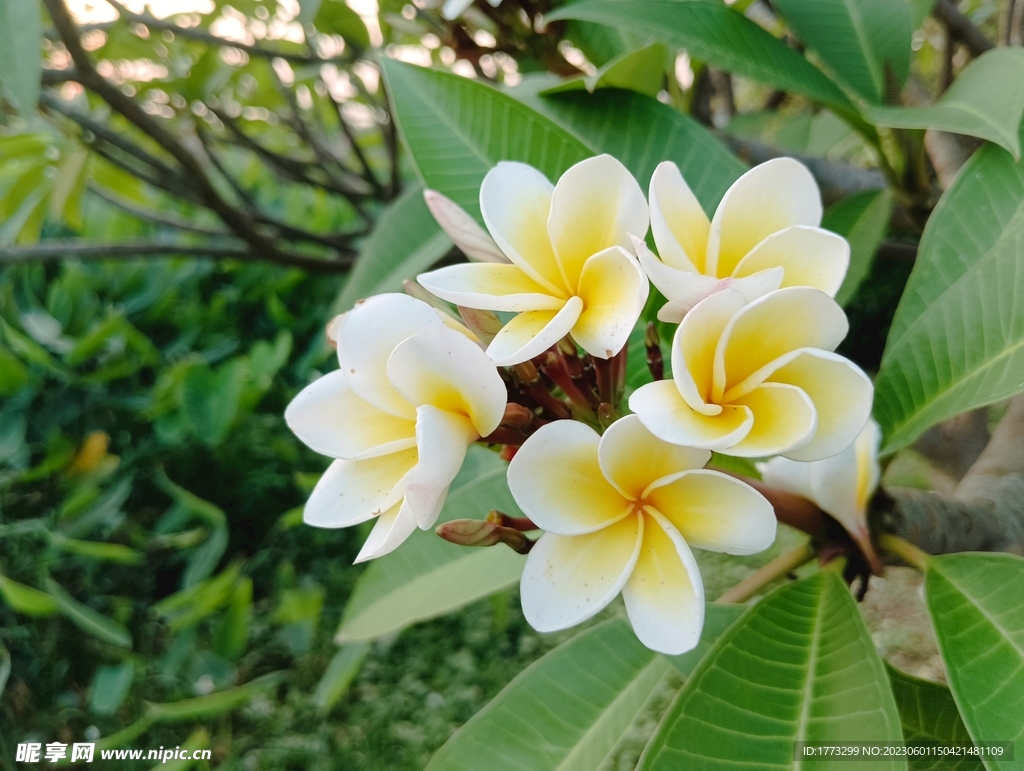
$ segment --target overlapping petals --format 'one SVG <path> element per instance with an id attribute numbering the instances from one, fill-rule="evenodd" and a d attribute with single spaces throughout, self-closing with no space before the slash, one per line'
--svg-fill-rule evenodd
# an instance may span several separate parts
<path id="1" fill-rule="evenodd" d="M 864 427 L 854 442 L 837 454 L 822 460 L 811 462 L 797 462 L 779 456 L 759 465 L 764 483 L 811 500 L 820 508 L 841 523 L 870 557 L 874 555 L 867 527 L 867 511 L 869 502 L 879 482 L 881 471 L 877 456 L 882 433 L 873 418 Z"/>
<path id="2" fill-rule="evenodd" d="M 375 296 L 331 324 L 330 333 L 337 344 L 340 368 L 307 386 L 291 403 L 284 414 L 289 427 L 305 443 L 318 452 L 336 458 L 314 490 L 305 507 L 305 522 L 320 527 L 346 527 L 377 517 L 377 522 L 356 561 L 361 561 L 386 554 L 398 546 L 417 526 L 427 529 L 436 521 L 450 484 L 461 467 L 468 445 L 497 428 L 506 404 L 506 389 L 492 361 L 468 336 L 446 324 L 438 312 L 425 303 L 404 295 L 391 294 Z"/>
<path id="3" fill-rule="evenodd" d="M 727 191 L 710 222 L 674 163 L 666 161 L 659 165 L 652 176 L 649 193 L 652 231 L 660 258 L 640 243 L 637 247 L 638 258 L 653 283 L 669 301 L 658 313 L 663 321 L 678 323 L 695 304 L 708 295 L 723 288 L 733 288 L 750 301 L 780 287 L 811 286 L 833 297 L 842 283 L 849 261 L 849 245 L 842 237 L 820 228 L 822 209 L 820 194 L 812 176 L 802 164 L 790 158 L 778 158 L 760 165 L 741 176 Z"/>
<path id="4" fill-rule="evenodd" d="M 620 162 L 606 155 L 583 160 L 565 172 L 555 185 L 530 165 L 502 161 L 486 175 L 480 191 L 481 212 L 491 238 L 510 263 L 491 262 L 450 266 L 421 275 L 418 282 L 435 295 L 466 308 L 518 313 L 493 339 L 486 351 L 499 366 L 514 365 L 540 354 L 568 333 L 595 358 L 610 358 L 622 349 L 646 301 L 650 286 L 631 248 L 631 237 L 644 237 L 648 227 L 648 207 L 639 185 Z M 463 220 L 449 211 L 442 219 L 453 222 Z M 477 233 L 470 240 L 475 247 L 484 240 Z"/>
<path id="5" fill-rule="evenodd" d="M 811 461 L 835 455 L 851 444 L 868 420 L 874 388 L 865 374 L 854 364 L 831 352 L 845 336 L 849 325 L 840 307 L 824 292 L 808 287 L 791 287 L 774 291 L 750 302 L 736 289 L 724 289 L 699 302 L 683 319 L 675 333 L 671 355 L 673 380 L 647 384 L 633 393 L 628 403 L 644 425 L 661 439 L 680 445 L 709 449 L 744 457 L 761 457 L 780 454 L 794 460 Z"/>
<path id="6" fill-rule="evenodd" d="M 614 423 L 601 438 L 591 427 L 571 421 L 557 421 L 540 428 L 519 450 L 509 466 L 509 487 L 523 511 L 545 532 L 529 553 L 520 585 L 525 618 L 539 631 L 554 631 L 575 625 L 599 612 L 621 592 L 634 630 L 643 644 L 663 653 L 678 654 L 696 647 L 703 623 L 704 605 L 703 583 L 689 545 L 734 554 L 750 554 L 767 548 L 774 541 L 776 522 L 771 505 L 756 491 L 736 479 L 702 468 L 711 457 L 708 451 L 676 446 L 658 439 L 632 414 Z"/>

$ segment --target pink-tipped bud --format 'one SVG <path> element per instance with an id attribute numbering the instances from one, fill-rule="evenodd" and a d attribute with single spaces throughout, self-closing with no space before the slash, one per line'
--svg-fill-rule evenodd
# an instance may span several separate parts
<path id="1" fill-rule="evenodd" d="M 486 547 L 504 543 L 517 552 L 523 554 L 528 553 L 533 543 L 518 530 L 486 520 L 466 519 L 457 519 L 439 525 L 435 531 L 437 535 L 449 542 L 464 546 Z"/>
<path id="2" fill-rule="evenodd" d="M 504 325 L 495 313 L 484 310 L 467 308 L 462 306 L 457 306 L 458 311 L 467 327 L 477 336 L 484 345 L 489 345 Z"/>
<path id="3" fill-rule="evenodd" d="M 469 259 L 480 262 L 503 263 L 510 263 L 491 237 L 476 221 L 472 216 L 453 201 L 437 191 L 429 190 L 424 191 L 425 202 L 438 224 L 452 240 L 466 255 Z"/>

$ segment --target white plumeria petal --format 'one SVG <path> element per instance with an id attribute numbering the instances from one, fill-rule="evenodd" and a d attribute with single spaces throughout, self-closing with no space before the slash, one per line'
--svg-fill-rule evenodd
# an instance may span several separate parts
<path id="1" fill-rule="evenodd" d="M 623 588 L 636 564 L 643 538 L 643 517 L 632 515 L 592 533 L 570 536 L 546 533 L 534 545 L 527 558 L 520 582 L 521 599 L 524 616 L 534 629 L 543 632 L 557 631 L 573 626 L 591 617 L 609 604 Z"/>
<path id="2" fill-rule="evenodd" d="M 450 21 L 456 19 L 472 5 L 472 0 L 445 0 L 442 10 L 442 17 Z"/>
<path id="3" fill-rule="evenodd" d="M 405 491 L 406 501 L 421 529 L 428 529 L 434 524 L 443 506 L 448 489 L 463 464 L 468 447 L 477 437 L 468 417 L 443 410 L 428 404 L 417 408 L 417 440 L 418 462 L 405 481 Z"/>
<path id="4" fill-rule="evenodd" d="M 672 523 L 689 545 L 702 549 L 740 555 L 756 553 L 767 548 L 774 542 L 777 524 L 773 507 L 763 496 L 747 484 L 715 470 L 702 469 L 684 472 L 657 482 L 645 493 L 649 505 Z"/>
<path id="5" fill-rule="evenodd" d="M 650 432 L 636 415 L 627 415 L 610 425 L 600 440 L 598 455 L 601 472 L 620 494 L 631 500 L 639 500 L 645 490 L 653 481 L 685 470 L 702 468 L 711 459 L 710 451 L 682 446 L 663 441 Z"/>
<path id="6" fill-rule="evenodd" d="M 531 435 L 513 457 L 508 470 L 508 484 L 514 498 L 524 513 L 541 528 L 552 533 L 569 536 L 593 532 L 621 519 L 631 511 L 631 504 L 606 480 L 599 462 L 599 436 L 591 427 L 579 422 L 563 420 L 547 424 Z"/>
<path id="7" fill-rule="evenodd" d="M 317 484 L 305 505 L 303 519 L 309 525 L 326 528 L 348 527 L 370 519 L 386 510 L 402 499 L 405 489 L 405 478 L 417 462 L 417 452 L 413 449 L 364 460 L 339 460 L 332 463 Z"/>
<path id="8" fill-rule="evenodd" d="M 285 412 L 286 423 L 302 442 L 318 453 L 337 458 L 357 459 L 389 453 L 415 446 L 415 425 L 413 421 L 379 410 L 356 395 L 349 386 L 343 372 L 339 370 L 328 373 L 304 388 L 290 403 Z"/>
<path id="9" fill-rule="evenodd" d="M 780 267 L 785 271 L 780 287 L 807 286 L 819 289 L 833 298 L 840 287 L 848 267 L 851 249 L 845 238 L 821 228 L 802 226 L 792 226 L 769 236 L 751 250 L 739 263 L 734 270 L 733 277 L 751 276 L 766 270 Z"/>
<path id="10" fill-rule="evenodd" d="M 578 320 L 583 309 L 583 301 L 578 297 L 569 297 L 560 311 L 530 311 L 521 313 L 509 321 L 494 338 L 487 349 L 487 353 L 498 366 L 509 366 L 526 361 L 542 353 L 568 334 Z"/>
<path id="11" fill-rule="evenodd" d="M 651 230 L 663 263 L 678 270 L 703 273 L 710 225 L 707 216 L 682 176 L 676 164 L 670 161 L 664 161 L 654 170 L 649 187 Z M 673 297 L 661 290 L 669 299 Z"/>
<path id="12" fill-rule="evenodd" d="M 848 322 L 841 308 L 825 293 L 809 287 L 789 287 L 768 294 L 748 304 L 736 313 L 722 333 L 715 352 L 713 401 L 729 403 L 756 387 L 773 368 L 777 360 L 799 348 L 814 348 L 832 351 L 842 340 L 848 331 Z"/>
<path id="13" fill-rule="evenodd" d="M 464 336 L 443 326 L 419 331 L 396 346 L 387 363 L 387 375 L 398 392 L 410 403 L 418 407 L 425 405 L 467 417 L 480 436 L 488 435 L 499 425 L 507 402 L 506 388 L 494 364 L 482 350 Z"/>
<path id="14" fill-rule="evenodd" d="M 586 262 L 592 256 L 613 246 L 631 248 L 630 234 L 643 238 L 648 229 L 648 205 L 642 190 L 635 179 L 621 162 L 609 155 L 601 155 L 576 163 L 560 177 L 552 194 L 548 230 L 566 287 L 573 292 L 577 287 Z"/>
<path id="15" fill-rule="evenodd" d="M 686 542 L 673 525 L 656 511 L 651 510 L 645 515 L 642 547 L 635 566 L 622 591 L 629 620 L 640 642 L 650 649 L 669 655 L 678 655 L 695 648 L 699 642 L 704 620 L 704 589 L 698 566 Z"/>
<path id="16" fill-rule="evenodd" d="M 469 259 L 487 263 L 509 263 L 508 258 L 504 255 L 491 237 L 470 214 L 449 198 L 437 191 L 428 189 L 424 191 L 424 198 L 429 210 L 439 225 Z M 444 13 L 453 2 L 466 2 L 466 0 L 446 0 Z M 463 8 L 456 15 L 462 14 Z"/>
<path id="17" fill-rule="evenodd" d="M 417 281 L 434 295 L 457 305 L 488 310 L 515 312 L 538 310 L 557 310 L 563 306 L 565 299 L 554 296 L 514 264 L 461 264 L 444 267 L 418 276 Z"/>
<path id="18" fill-rule="evenodd" d="M 728 449 L 728 454 L 740 457 L 761 457 L 790 452 L 807 445 L 815 435 L 817 427 L 817 415 L 813 401 L 801 388 L 783 383 L 766 382 L 736 400 L 734 404 L 746 406 L 753 414 L 753 426 L 746 436 Z"/>
<path id="19" fill-rule="evenodd" d="M 629 407 L 652 433 L 664 441 L 691 447 L 713 450 L 725 450 L 742 440 L 750 431 L 754 422 L 753 415 L 748 407 L 728 405 L 723 407 L 718 415 L 711 416 L 697 412 L 684 401 L 674 383 L 667 381 L 659 381 L 642 386 L 629 397 Z"/>
<path id="20" fill-rule="evenodd" d="M 700 282 L 694 281 L 694 289 L 677 297 L 664 305 L 659 311 L 658 318 L 669 323 L 679 323 L 697 304 L 713 294 L 730 288 L 741 293 L 746 301 L 750 302 L 780 287 L 785 271 L 780 267 L 775 267 L 747 276 L 736 278 L 715 279 L 711 277 L 699 276 Z"/>
<path id="21" fill-rule="evenodd" d="M 715 277 L 708 277 L 694 271 L 679 268 L 669 265 L 653 253 L 643 240 L 633 237 L 632 241 L 634 250 L 645 273 L 661 294 L 671 301 L 675 298 L 688 295 L 706 286 L 716 283 Z"/>
<path id="22" fill-rule="evenodd" d="M 777 158 L 754 167 L 737 179 L 725 194 L 712 219 L 708 240 L 705 274 L 728 277 L 742 259 L 758 244 L 770 235 L 793 225 L 819 226 L 822 214 L 822 204 L 817 184 L 805 166 L 792 158 Z"/>
<path id="23" fill-rule="evenodd" d="M 515 162 L 500 162 L 487 173 L 481 186 L 480 195 L 481 212 L 488 230 L 502 252 L 531 278 L 556 296 L 567 297 L 569 293 L 564 283 L 547 230 L 547 222 L 551 208 L 551 199 L 554 187 L 540 171 L 526 164 Z"/>
<path id="24" fill-rule="evenodd" d="M 391 414 L 410 419 L 415 417 L 415 406 L 411 404 L 394 388 L 386 373 L 387 361 L 395 347 L 405 339 L 428 327 L 443 327 L 443 322 L 436 310 L 426 303 L 403 294 L 391 293 L 371 297 L 348 313 L 338 331 L 338 356 L 341 370 L 353 391 L 365 401 Z"/>
<path id="25" fill-rule="evenodd" d="M 716 351 L 722 334 L 736 314 L 744 307 L 746 301 L 742 294 L 734 290 L 723 290 L 705 299 L 687 313 L 674 334 L 671 355 L 673 378 L 681 396 L 691 408 L 703 414 L 714 416 L 722 409 L 712 402 L 714 394 L 714 371 Z"/>
<path id="26" fill-rule="evenodd" d="M 404 498 L 379 516 L 368 538 L 354 561 L 355 564 L 386 555 L 400 546 L 416 529 L 416 518 Z"/>
<path id="27" fill-rule="evenodd" d="M 765 462 L 760 462 L 756 464 L 764 483 L 769 486 L 808 499 L 814 498 L 811 486 L 811 463 L 794 461 L 782 456 L 776 456 Z"/>
<path id="28" fill-rule="evenodd" d="M 647 299 L 649 288 L 647 278 L 634 257 L 620 247 L 612 247 L 594 255 L 587 260 L 580 275 L 577 294 L 583 303 L 583 310 L 571 331 L 573 339 L 588 353 L 599 358 L 611 358 L 625 346 Z"/>

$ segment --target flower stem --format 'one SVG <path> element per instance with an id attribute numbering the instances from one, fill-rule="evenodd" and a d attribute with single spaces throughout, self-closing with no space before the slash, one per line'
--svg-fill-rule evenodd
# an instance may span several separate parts
<path id="1" fill-rule="evenodd" d="M 720 603 L 742 603 L 749 599 L 763 588 L 814 558 L 816 553 L 808 540 L 789 552 L 783 554 L 769 562 L 720 596 L 716 601 Z"/>
<path id="2" fill-rule="evenodd" d="M 889 533 L 883 533 L 878 536 L 878 543 L 881 548 L 899 557 L 907 563 L 924 572 L 928 567 L 929 555 L 925 552 L 904 539 Z"/>

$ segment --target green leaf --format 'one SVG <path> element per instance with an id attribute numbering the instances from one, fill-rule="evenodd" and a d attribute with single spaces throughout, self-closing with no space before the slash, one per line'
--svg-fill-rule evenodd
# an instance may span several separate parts
<path id="1" fill-rule="evenodd" d="M 640 49 L 622 54 L 603 66 L 593 76 L 583 76 L 570 79 L 542 91 L 541 96 L 570 91 L 585 90 L 591 93 L 602 88 L 618 88 L 635 91 L 655 98 L 665 83 L 667 55 L 665 47 L 659 43 L 654 43 Z"/>
<path id="2" fill-rule="evenodd" d="M 0 84 L 13 99 L 15 105 L 22 114 L 27 115 L 35 113 L 41 85 L 42 55 L 42 32 L 40 20 L 40 8 L 36 0 L 0 0 Z"/>
<path id="3" fill-rule="evenodd" d="M 0 347 L 0 395 L 11 396 L 17 393 L 28 381 L 28 373 L 27 369 L 18 358 L 4 347 Z"/>
<path id="4" fill-rule="evenodd" d="M 137 550 L 120 544 L 94 541 L 88 541 L 68 538 L 58 533 L 50 532 L 48 535 L 50 543 L 53 547 L 65 552 L 97 560 L 113 562 L 130 565 L 138 565 L 144 561 L 145 555 Z"/>
<path id="5" fill-rule="evenodd" d="M 412 183 L 381 213 L 373 232 L 364 244 L 333 310 L 336 314 L 350 310 L 358 300 L 380 293 L 401 291 L 404 279 L 412 279 L 442 258 L 453 246 L 452 242 L 435 221 L 424 200 L 422 184 Z"/>
<path id="6" fill-rule="evenodd" d="M 833 571 L 822 571 L 776 589 L 744 614 L 717 642 L 692 673 L 643 754 L 637 769 L 664 771 L 734 771 L 739 768 L 792 769 L 801 767 L 794 759 L 794 741 L 902 741 L 899 717 L 884 668 L 849 589 Z M 907 768 L 904 759 L 870 761 L 872 771 Z M 864 764 L 840 762 L 836 769 L 866 768 Z M 815 768 L 832 768 L 832 764 L 816 763 Z"/>
<path id="7" fill-rule="evenodd" d="M 55 599 L 47 593 L 15 581 L 0 574 L 0 595 L 13 610 L 30 616 L 49 616 L 58 613 L 60 609 Z"/>
<path id="8" fill-rule="evenodd" d="M 595 24 L 583 21 L 571 20 L 565 25 L 564 38 L 574 43 L 595 66 L 601 67 L 629 50 L 623 35 L 620 31 L 601 24 Z"/>
<path id="9" fill-rule="evenodd" d="M 874 256 L 886 233 L 894 204 L 894 195 L 887 189 L 865 191 L 845 198 L 830 207 L 823 216 L 822 227 L 842 235 L 849 241 L 851 250 L 849 267 L 843 282 L 836 296 L 837 303 L 844 306 L 853 298 L 861 284 L 870 272 Z"/>
<path id="10" fill-rule="evenodd" d="M 1024 262 L 1019 258 L 1024 245 L 1024 162 L 1013 163 L 1004 150 L 990 145 L 982 148 L 967 162 L 930 217 L 920 244 L 917 260 L 895 314 L 876 381 L 875 413 L 886 438 L 883 452 L 891 452 L 910 443 L 929 426 L 970 409 L 1010 397 L 1024 388 L 1024 315 L 1018 311 L 1024 299 Z"/>
<path id="11" fill-rule="evenodd" d="M 396 551 L 372 562 L 359 579 L 344 612 L 336 638 L 338 643 L 373 639 L 415 623 L 442 615 L 495 592 L 517 584 L 526 558 L 501 545 L 487 548 L 463 547 L 444 541 L 433 532 L 418 530 Z M 460 518 L 481 518 L 492 508 L 513 516 L 522 516 L 509 491 L 506 480 L 507 464 L 494 453 L 479 446 L 472 446 L 462 469 L 451 486 L 439 522 Z"/>
<path id="12" fill-rule="evenodd" d="M 359 671 L 370 649 L 370 643 L 365 641 L 344 644 L 334 656 L 318 683 L 313 696 L 313 702 L 320 711 L 328 712 L 346 692 Z"/>
<path id="13" fill-rule="evenodd" d="M 163 760 L 153 767 L 152 771 L 185 771 L 198 763 L 196 751 L 206 749 L 209 744 L 209 734 L 206 729 L 200 728 L 193 732 L 181 746 L 182 752 L 182 757 L 170 760 Z M 199 768 L 208 768 L 208 762 L 202 761 L 203 765 Z M 168 748 L 167 752 L 172 751 Z"/>
<path id="14" fill-rule="evenodd" d="M 537 168 L 551 179 L 556 179 L 569 167 L 592 154 L 577 138 L 527 106 L 490 86 L 451 73 L 425 69 L 382 56 L 381 64 L 393 103 L 395 115 L 416 170 L 426 187 L 440 191 L 479 219 L 479 189 L 485 174 L 498 162 L 504 160 L 525 162 Z"/>
<path id="15" fill-rule="evenodd" d="M 225 440 L 238 411 L 239 403 L 248 375 L 247 361 L 240 357 L 225 363 L 215 371 L 206 364 L 198 364 L 187 370 L 182 383 L 181 392 L 182 410 L 194 434 L 208 446 L 215 447 Z"/>
<path id="16" fill-rule="evenodd" d="M 704 209 L 711 215 L 728 188 L 747 168 L 712 134 L 690 117 L 654 99 L 632 91 L 616 89 L 603 89 L 593 94 L 580 91 L 535 98 L 527 102 L 574 134 L 596 154 L 608 153 L 620 160 L 634 174 L 645 193 L 654 170 L 659 163 L 667 160 L 675 162 Z"/>
<path id="17" fill-rule="evenodd" d="M 799 54 L 740 13 L 715 0 L 586 0 L 556 10 L 547 16 L 546 20 L 576 19 L 601 23 L 660 40 L 673 47 L 687 49 L 691 56 L 723 69 L 767 84 L 785 91 L 804 95 L 846 113 L 854 111 L 850 101 L 834 83 Z"/>
<path id="18" fill-rule="evenodd" d="M 129 691 L 134 677 L 134 663 L 130 660 L 126 660 L 120 664 L 112 666 L 100 666 L 94 675 L 90 688 L 88 702 L 90 711 L 96 714 L 105 716 L 114 714 L 123 702 Z"/>
<path id="19" fill-rule="evenodd" d="M 912 677 L 887 665 L 893 691 L 903 726 L 904 741 L 909 745 L 920 746 L 949 745 L 969 745 L 973 743 L 961 718 L 949 689 L 939 684 Z M 908 771 L 985 771 L 982 762 L 975 758 L 948 756 L 944 758 L 909 758 Z"/>
<path id="20" fill-rule="evenodd" d="M 126 648 L 132 648 L 132 638 L 128 630 L 111 619 L 74 599 L 56 582 L 48 576 L 44 581 L 46 591 L 55 599 L 60 612 L 82 630 L 102 641 L 115 646 Z"/>
<path id="21" fill-rule="evenodd" d="M 239 658 L 246 650 L 249 638 L 252 612 L 252 579 L 244 576 L 235 586 L 230 603 L 222 620 L 216 636 L 214 650 L 219 655 L 232 660 Z"/>
<path id="22" fill-rule="evenodd" d="M 234 710 L 246 704 L 258 693 L 278 685 L 286 680 L 287 672 L 273 672 L 255 679 L 243 685 L 223 691 L 196 698 L 170 703 L 151 703 L 147 705 L 147 716 L 150 721 L 173 722 L 214 717 Z"/>
<path id="23" fill-rule="evenodd" d="M 779 0 L 773 5 L 797 35 L 839 79 L 869 102 L 882 103 L 887 95 L 887 69 L 891 74 L 897 91 L 905 82 L 910 66 L 912 23 L 910 9 L 905 0 Z"/>
<path id="24" fill-rule="evenodd" d="M 1024 559 L 1009 554 L 952 554 L 929 559 L 925 577 L 926 600 L 953 695 L 964 723 L 975 742 L 1021 742 L 1024 738 L 1024 606 L 1020 603 L 1024 592 Z M 988 771 L 1008 771 L 1019 766 L 1019 762 L 988 757 L 985 764 Z"/>
<path id="25" fill-rule="evenodd" d="M 935 129 L 977 137 L 998 144 L 1019 160 L 1021 155 L 1019 130 L 1024 109 L 1024 79 L 1019 76 L 1024 67 L 1024 51 L 1019 48 L 999 48 L 987 52 L 969 64 L 936 103 L 923 107 L 870 107 L 864 115 L 873 123 L 880 126 L 909 129 Z"/>
<path id="26" fill-rule="evenodd" d="M 200 583 L 189 586 L 153 605 L 152 610 L 165 618 L 172 631 L 177 631 L 194 625 L 218 609 L 232 597 L 237 580 L 240 574 L 240 563 L 235 562 L 215 576 Z"/>
<path id="27" fill-rule="evenodd" d="M 349 43 L 359 49 L 366 49 L 371 47 L 371 41 L 369 33 L 363 19 L 342 0 L 323 0 L 313 21 L 314 27 L 321 32 L 340 35 Z"/>

